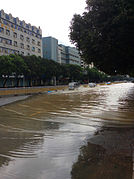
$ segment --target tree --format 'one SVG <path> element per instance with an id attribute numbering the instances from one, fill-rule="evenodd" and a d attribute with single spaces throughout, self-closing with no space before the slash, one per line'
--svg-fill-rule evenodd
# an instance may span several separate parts
<path id="1" fill-rule="evenodd" d="M 96 82 L 106 81 L 108 77 L 106 73 L 105 75 L 105 73 L 100 71 L 95 67 L 94 68 L 90 68 L 92 69 L 88 68 L 86 69 L 88 78 L 89 81 Z"/>
<path id="2" fill-rule="evenodd" d="M 46 80 L 49 84 L 51 80 L 54 76 L 55 77 L 58 79 L 59 75 L 60 77 L 61 71 L 60 64 L 59 64 L 56 62 L 52 60 L 44 59 L 42 59 L 42 67 L 45 67 L 44 76 L 45 82 Z"/>
<path id="3" fill-rule="evenodd" d="M 12 62 L 10 57 L 8 56 L 0 56 L 0 76 L 3 75 L 11 75 L 12 73 L 13 71 L 14 73 L 15 67 L 15 66 Z"/>
<path id="4" fill-rule="evenodd" d="M 82 68 L 80 66 L 72 64 L 63 64 L 61 65 L 63 78 L 68 79 L 68 81 L 78 81 L 82 79 Z"/>
<path id="5" fill-rule="evenodd" d="M 134 26 L 134 0 L 86 0 L 87 7 L 85 12 L 81 15 L 75 14 L 71 22 L 70 31 L 70 37 L 71 41 L 75 44 L 80 51 L 81 55 L 85 60 L 88 63 L 94 62 L 95 66 L 100 70 L 105 72 L 109 74 L 122 73 L 126 73 L 131 74 L 133 73 L 134 65 L 133 61 L 134 57 Z"/>
<path id="6" fill-rule="evenodd" d="M 44 66 L 42 66 L 42 60 L 41 58 L 34 55 L 30 56 L 23 56 L 24 61 L 28 68 L 27 74 L 26 75 L 26 79 L 29 79 L 30 81 L 31 86 L 34 85 L 38 85 L 38 83 L 40 83 L 41 78 L 44 72 L 43 73 L 44 69 Z"/>
<path id="7" fill-rule="evenodd" d="M 76 81 L 80 80 L 82 75 L 82 68 L 81 67 L 77 65 L 69 64 L 69 68 L 70 78 L 71 80 Z"/>
<path id="8" fill-rule="evenodd" d="M 17 76 L 22 74 L 26 75 L 28 71 L 28 67 L 24 61 L 24 60 L 20 55 L 16 55 L 12 54 L 9 56 L 10 61 L 12 64 L 13 66 L 14 64 L 14 68 L 12 72 L 15 72 Z"/>

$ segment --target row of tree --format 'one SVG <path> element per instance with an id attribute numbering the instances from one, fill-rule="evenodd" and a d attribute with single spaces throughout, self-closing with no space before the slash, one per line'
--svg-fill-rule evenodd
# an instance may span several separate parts
<path id="1" fill-rule="evenodd" d="M 55 78 L 58 84 L 68 84 L 68 82 L 73 81 L 79 81 L 83 83 L 85 82 L 92 81 L 103 81 L 107 80 L 107 76 L 106 74 L 99 71 L 95 68 L 89 69 L 90 68 L 84 69 L 77 65 L 65 64 L 60 64 L 52 60 L 48 60 L 40 57 L 32 56 L 8 55 L 10 56 L 0 56 L 0 74 L 1 80 L 4 78 L 8 79 L 13 75 L 15 75 L 15 78 L 19 80 L 20 76 L 24 75 L 25 80 L 26 80 L 30 81 L 30 85 L 32 86 L 37 85 L 51 85 L 52 79 Z M 6 80 L 4 83 L 5 84 Z"/>

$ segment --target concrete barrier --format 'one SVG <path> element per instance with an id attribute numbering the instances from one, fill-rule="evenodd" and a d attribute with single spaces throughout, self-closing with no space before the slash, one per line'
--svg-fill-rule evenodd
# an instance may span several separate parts
<path id="1" fill-rule="evenodd" d="M 51 91 L 51 92 L 53 91 L 64 90 L 68 88 L 68 86 L 45 86 L 43 87 L 30 87 L 14 88 L 0 88 L 0 97 L 14 96 L 27 95 L 41 94 L 46 93 Z"/>

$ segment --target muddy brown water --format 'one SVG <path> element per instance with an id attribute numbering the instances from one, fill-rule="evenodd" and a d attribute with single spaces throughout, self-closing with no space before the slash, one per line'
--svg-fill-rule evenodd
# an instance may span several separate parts
<path id="1" fill-rule="evenodd" d="M 98 86 L 94 88 L 82 87 L 73 91 L 64 91 L 46 95 L 47 94 L 34 96 L 27 99 L 0 107 L 0 179 L 72 179 L 123 179 L 130 179 L 134 176 L 132 170 L 133 162 L 132 157 L 133 153 L 134 135 L 134 83 L 122 83 L 121 84 L 117 84 Z"/>

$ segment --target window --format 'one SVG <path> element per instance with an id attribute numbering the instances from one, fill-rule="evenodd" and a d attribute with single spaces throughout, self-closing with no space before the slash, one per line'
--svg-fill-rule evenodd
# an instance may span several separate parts
<path id="1" fill-rule="evenodd" d="M 2 38 L 0 36 L 0 43 L 2 43 Z"/>
<path id="2" fill-rule="evenodd" d="M 3 33 L 4 33 L 4 28 L 0 27 L 0 32 Z"/>
<path id="3" fill-rule="evenodd" d="M 35 40 L 33 39 L 32 38 L 32 43 L 35 44 Z"/>
<path id="4" fill-rule="evenodd" d="M 6 39 L 4 39 L 2 40 L 3 44 L 6 44 Z"/>
<path id="5" fill-rule="evenodd" d="M 38 49 L 38 53 L 42 52 L 41 51 L 41 49 Z"/>
<path id="6" fill-rule="evenodd" d="M 24 55 L 24 53 L 25 52 L 21 51 L 21 55 Z"/>
<path id="7" fill-rule="evenodd" d="M 40 41 L 38 41 L 37 44 L 39 47 L 41 45 Z"/>
<path id="8" fill-rule="evenodd" d="M 14 26 L 15 25 L 11 24 L 11 27 L 14 28 Z"/>
<path id="9" fill-rule="evenodd" d="M 6 39 L 1 37 L 0 40 L 1 43 L 5 44 L 12 45 L 12 40 Z"/>
<path id="10" fill-rule="evenodd" d="M 32 51 L 35 51 L 35 47 L 32 47 Z"/>
<path id="11" fill-rule="evenodd" d="M 29 42 L 30 42 L 30 38 L 28 37 L 26 37 L 26 41 Z"/>
<path id="12" fill-rule="evenodd" d="M 27 46 L 27 50 L 30 50 L 30 46 L 28 44 Z"/>
<path id="13" fill-rule="evenodd" d="M 17 33 L 15 31 L 13 34 L 14 39 L 15 38 L 17 38 Z"/>
<path id="14" fill-rule="evenodd" d="M 20 39 L 23 40 L 24 40 L 24 36 L 22 35 L 20 35 Z"/>
<path id="15" fill-rule="evenodd" d="M 14 46 L 17 47 L 17 41 L 14 41 Z"/>
<path id="16" fill-rule="evenodd" d="M 20 31 L 23 32 L 23 28 L 20 28 Z"/>
<path id="17" fill-rule="evenodd" d="M 6 44 L 11 45 L 12 45 L 12 40 L 10 40 L 6 39 Z"/>
<path id="18" fill-rule="evenodd" d="M 8 22 L 4 20 L 3 23 L 6 25 L 8 25 Z"/>
<path id="19" fill-rule="evenodd" d="M 10 36 L 8 35 L 10 35 L 10 31 L 8 30 L 6 30 L 6 35 Z"/>
<path id="20" fill-rule="evenodd" d="M 20 47 L 24 49 L 24 44 L 22 43 L 20 43 Z"/>
<path id="21" fill-rule="evenodd" d="M 5 53 L 8 53 L 8 49 L 5 48 Z"/>

